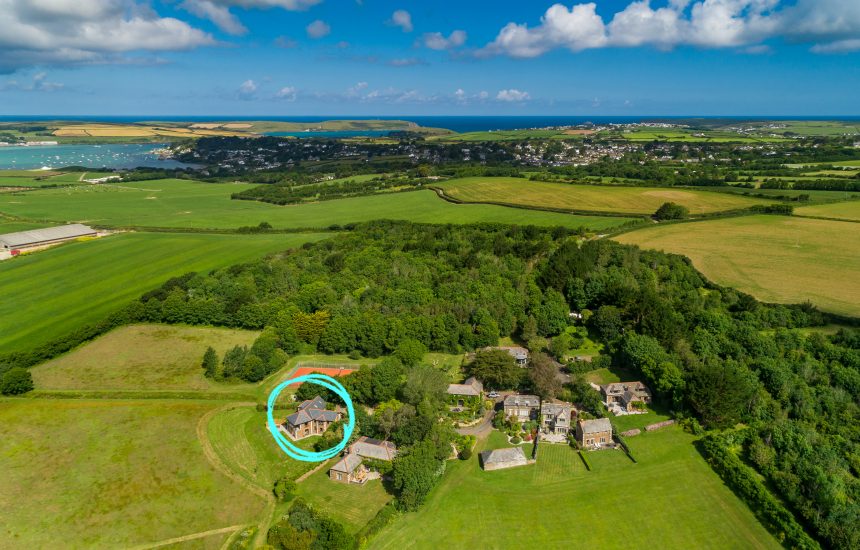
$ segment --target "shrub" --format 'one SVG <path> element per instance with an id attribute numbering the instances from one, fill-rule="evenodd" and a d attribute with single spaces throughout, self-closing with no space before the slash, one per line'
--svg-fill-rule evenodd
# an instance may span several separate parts
<path id="1" fill-rule="evenodd" d="M 522 440 L 518 435 L 513 437 L 512 437 L 510 441 L 513 444 L 518 444 L 522 442 Z"/>
<path id="2" fill-rule="evenodd" d="M 670 220 L 683 219 L 689 216 L 689 210 L 685 207 L 672 202 L 666 202 L 657 210 L 653 216 L 654 219 L 659 220 Z"/>
<path id="3" fill-rule="evenodd" d="M 26 393 L 34 389 L 34 385 L 31 373 L 26 369 L 20 367 L 16 367 L 5 372 L 0 380 L 0 393 L 7 395 L 17 395 Z"/>
<path id="4" fill-rule="evenodd" d="M 472 456 L 472 452 L 471 448 L 467 447 L 463 449 L 462 449 L 459 454 L 459 458 L 462 460 L 469 460 Z"/>

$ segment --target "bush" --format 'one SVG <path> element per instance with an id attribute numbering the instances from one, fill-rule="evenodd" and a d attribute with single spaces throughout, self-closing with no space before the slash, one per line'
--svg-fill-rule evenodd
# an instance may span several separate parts
<path id="1" fill-rule="evenodd" d="M 279 502 L 286 502 L 294 498 L 297 487 L 296 483 L 292 479 L 286 478 L 282 478 L 275 482 L 273 492 Z"/>
<path id="2" fill-rule="evenodd" d="M 735 493 L 748 504 L 750 508 L 769 531 L 788 548 L 809 549 L 819 549 L 820 545 L 805 532 L 795 518 L 771 492 L 746 464 L 734 453 L 730 450 L 720 436 L 710 435 L 701 439 L 701 447 L 712 467 Z"/>
<path id="3" fill-rule="evenodd" d="M 513 437 L 512 437 L 510 441 L 513 444 L 518 444 L 522 442 L 522 440 L 518 435 Z"/>
<path id="4" fill-rule="evenodd" d="M 689 210 L 685 207 L 672 202 L 666 202 L 657 210 L 653 216 L 654 219 L 659 220 L 672 220 L 683 219 L 689 216 Z"/>
<path id="5" fill-rule="evenodd" d="M 463 449 L 462 449 L 459 454 L 459 458 L 462 460 L 469 460 L 472 456 L 472 452 L 471 448 L 467 447 Z"/>
<path id="6" fill-rule="evenodd" d="M 4 395 L 17 395 L 26 393 L 34 389 L 34 385 L 31 373 L 26 369 L 20 367 L 16 367 L 5 372 L 0 380 L 0 392 Z"/>

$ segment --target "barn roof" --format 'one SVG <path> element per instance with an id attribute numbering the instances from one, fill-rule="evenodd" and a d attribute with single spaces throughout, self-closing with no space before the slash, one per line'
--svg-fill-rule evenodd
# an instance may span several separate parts
<path id="1" fill-rule="evenodd" d="M 11 233 L 0 235 L 0 243 L 8 248 L 12 248 L 31 245 L 63 239 L 69 239 L 88 235 L 92 235 L 97 232 L 88 226 L 81 224 L 71 224 L 61 226 Z"/>
<path id="2" fill-rule="evenodd" d="M 482 463 L 486 466 L 487 465 L 511 463 L 526 464 L 527 460 L 521 447 L 498 449 L 485 451 L 480 454 Z"/>
<path id="3" fill-rule="evenodd" d="M 352 445 L 352 452 L 360 456 L 367 458 L 371 458 L 381 460 L 392 460 L 397 453 L 396 447 L 393 443 L 362 436 Z"/>

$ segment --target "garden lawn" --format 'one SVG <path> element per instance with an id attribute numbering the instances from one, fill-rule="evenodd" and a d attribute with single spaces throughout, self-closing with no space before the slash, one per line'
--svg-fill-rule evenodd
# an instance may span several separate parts
<path id="1" fill-rule="evenodd" d="M 325 466 L 298 484 L 298 495 L 306 500 L 316 509 L 321 511 L 326 515 L 344 524 L 347 530 L 352 533 L 356 533 L 370 521 L 385 504 L 393 498 L 385 489 L 380 480 L 371 480 L 362 485 L 336 482 L 328 478 L 328 470 L 336 463 L 337 459 L 331 459 Z"/>
<path id="2" fill-rule="evenodd" d="M 114 548 L 129 547 L 236 525 L 256 523 L 263 509 L 263 500 L 215 470 L 207 460 L 195 431 L 199 419 L 218 404 L 206 402 L 146 400 L 142 401 L 17 399 L 0 401 L 0 469 L 4 476 L 0 488 L 0 546 L 11 548 Z"/>
<path id="3" fill-rule="evenodd" d="M 207 433 L 213 448 L 224 464 L 250 482 L 268 491 L 272 489 L 276 480 L 286 477 L 294 479 L 315 467 L 317 463 L 301 462 L 288 457 L 276 444 L 266 425 L 266 413 L 257 411 L 251 406 L 243 406 L 221 411 L 212 418 L 207 427 Z M 300 448 L 311 450 L 318 437 L 310 437 L 296 443 Z M 277 420 L 286 414 L 276 410 L 274 415 Z"/>
<path id="4" fill-rule="evenodd" d="M 0 349 L 0 353 L 31 348 L 66 334 L 81 326 L 98 321 L 148 290 L 158 287 L 171 277 L 194 271 L 204 272 L 261 257 L 268 253 L 297 247 L 306 242 L 326 238 L 325 234 L 280 234 L 246 235 L 132 233 L 116 235 L 90 241 L 70 243 L 0 263 Z"/>
<path id="5" fill-rule="evenodd" d="M 860 228 L 857 223 L 779 216 L 760 215 L 730 218 L 691 223 L 652 226 L 620 235 L 615 239 L 621 242 L 688 256 L 699 271 L 716 283 L 739 289 L 767 302 L 798 303 L 809 301 L 821 309 L 844 315 L 860 316 L 860 254 Z"/>
<path id="6" fill-rule="evenodd" d="M 419 511 L 402 515 L 370 541 L 370 549 L 429 548 L 629 548 L 653 545 L 667 549 L 777 549 L 781 546 L 758 522 L 750 510 L 723 483 L 693 447 L 693 438 L 676 427 L 631 438 L 629 444 L 640 463 L 634 464 L 620 451 L 598 451 L 587 454 L 594 470 L 588 471 L 570 446 L 542 444 L 536 464 L 507 470 L 484 472 L 479 468 L 477 457 L 465 462 L 449 462 L 447 473 Z"/>
<path id="7" fill-rule="evenodd" d="M 148 390 L 228 391 L 235 392 L 254 387 L 250 384 L 216 382 L 203 376 L 201 362 L 207 347 L 213 347 L 221 359 L 228 350 L 237 345 L 250 346 L 259 334 L 252 331 L 173 325 L 131 325 L 118 328 L 75 350 L 31 369 L 36 386 L 40 390 Z"/>
<path id="8" fill-rule="evenodd" d="M 623 224 L 627 219 L 592 216 L 576 216 L 562 213 L 533 211 L 489 205 L 457 205 L 441 200 L 430 190 L 382 194 L 297 205 L 280 206 L 257 201 L 231 200 L 230 195 L 251 188 L 251 184 L 217 184 L 178 180 L 153 180 L 118 184 L 91 185 L 4 194 L 0 195 L 0 212 L 34 220 L 52 220 L 58 222 L 79 222 L 115 226 L 198 228 L 236 228 L 242 226 L 254 226 L 266 221 L 276 228 L 318 228 L 381 219 L 391 219 L 430 223 L 453 223 L 460 224 L 490 222 L 526 225 L 580 227 L 601 230 Z"/>
<path id="9" fill-rule="evenodd" d="M 541 208 L 549 208 L 576 211 L 616 213 L 635 215 L 651 215 L 665 202 L 674 202 L 687 207 L 692 215 L 747 208 L 756 204 L 770 204 L 770 201 L 724 193 L 684 189 L 583 185 L 529 181 L 523 178 L 501 177 L 472 177 L 450 180 L 439 185 L 448 196 L 467 202 L 489 202 Z"/>

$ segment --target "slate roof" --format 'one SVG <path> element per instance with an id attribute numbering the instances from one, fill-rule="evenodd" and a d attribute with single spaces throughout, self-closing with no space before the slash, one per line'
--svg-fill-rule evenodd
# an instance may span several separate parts
<path id="1" fill-rule="evenodd" d="M 396 456 L 397 452 L 396 446 L 391 442 L 389 442 L 362 436 L 352 446 L 351 452 L 363 457 L 374 459 L 391 461 Z"/>
<path id="2" fill-rule="evenodd" d="M 362 457 L 351 453 L 346 455 L 331 468 L 333 471 L 351 474 L 362 464 Z"/>
<path id="3" fill-rule="evenodd" d="M 504 407 L 525 406 L 536 408 L 540 406 L 540 401 L 539 397 L 535 395 L 514 394 L 506 397 L 504 401 Z"/>
<path id="4" fill-rule="evenodd" d="M 581 420 L 580 425 L 583 434 L 597 433 L 602 432 L 611 432 L 612 430 L 611 424 L 609 418 L 599 418 L 601 419 Z"/>
<path id="5" fill-rule="evenodd" d="M 0 245 L 10 248 L 35 245 L 40 243 L 53 241 L 63 239 L 69 239 L 96 234 L 96 230 L 82 224 L 68 224 L 68 225 L 11 233 L 0 235 Z"/>
<path id="6" fill-rule="evenodd" d="M 298 426 L 313 421 L 323 421 L 332 422 L 337 421 L 340 414 L 336 411 L 325 410 L 326 403 L 321 397 L 317 396 L 311 400 L 306 400 L 299 405 L 297 412 L 287 416 L 286 422 L 292 426 Z"/>
<path id="7" fill-rule="evenodd" d="M 474 377 L 470 377 L 462 384 L 451 384 L 448 386 L 447 393 L 451 395 L 476 396 L 479 396 L 483 390 L 483 384 Z"/>
<path id="8" fill-rule="evenodd" d="M 510 463 L 517 463 L 526 464 L 527 460 L 522 448 L 518 447 L 509 448 L 490 450 L 480 453 L 481 461 L 484 466 L 488 465 Z"/>

